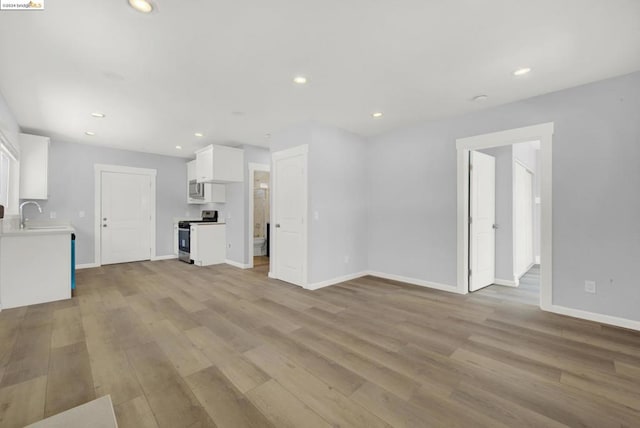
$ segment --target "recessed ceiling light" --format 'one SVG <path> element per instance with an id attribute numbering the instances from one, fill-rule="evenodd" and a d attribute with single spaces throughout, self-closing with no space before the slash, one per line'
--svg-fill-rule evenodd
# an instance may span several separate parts
<path id="1" fill-rule="evenodd" d="M 205 135 L 199 132 L 196 132 L 194 135 L 197 137 L 202 137 Z"/>
<path id="2" fill-rule="evenodd" d="M 97 118 L 104 118 L 105 116 L 105 114 L 97 112 L 93 112 L 92 114 L 91 112 L 91 116 Z"/>
<path id="3" fill-rule="evenodd" d="M 472 101 L 483 101 L 487 99 L 488 99 L 488 95 L 481 94 L 483 95 L 478 95 L 472 98 Z"/>
<path id="4" fill-rule="evenodd" d="M 383 115 L 383 113 L 381 112 L 374 112 L 373 114 L 372 112 L 372 117 L 377 118 L 381 118 Z"/>
<path id="5" fill-rule="evenodd" d="M 95 132 L 91 131 L 85 131 L 85 134 L 89 136 L 95 136 Z"/>
<path id="6" fill-rule="evenodd" d="M 182 146 L 178 145 L 177 145 L 174 147 L 178 150 L 181 150 L 182 148 Z"/>
<path id="7" fill-rule="evenodd" d="M 527 67 L 522 67 L 524 68 L 520 68 L 514 71 L 513 74 L 515 76 L 522 76 L 528 74 L 531 70 L 531 68 Z"/>
<path id="8" fill-rule="evenodd" d="M 307 83 L 307 78 L 303 76 L 295 76 L 293 80 L 294 83 L 302 85 Z"/>
<path id="9" fill-rule="evenodd" d="M 149 13 L 153 10 L 153 6 L 152 5 L 149 1 L 145 0 L 128 0 L 131 7 L 142 13 Z"/>

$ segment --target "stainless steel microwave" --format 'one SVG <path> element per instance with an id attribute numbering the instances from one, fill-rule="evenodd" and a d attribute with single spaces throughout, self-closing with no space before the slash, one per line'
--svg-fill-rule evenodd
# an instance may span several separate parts
<path id="1" fill-rule="evenodd" d="M 204 199 L 205 197 L 205 183 L 198 183 L 197 180 L 192 180 L 190 181 L 189 182 L 189 198 L 192 199 Z"/>

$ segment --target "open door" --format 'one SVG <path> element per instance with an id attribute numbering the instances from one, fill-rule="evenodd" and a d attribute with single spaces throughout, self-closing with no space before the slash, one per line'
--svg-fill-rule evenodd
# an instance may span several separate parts
<path id="1" fill-rule="evenodd" d="M 470 240 L 469 245 L 469 291 L 475 291 L 494 283 L 495 279 L 495 158 L 489 155 L 471 150 L 470 155 L 470 183 L 469 220 L 470 224 L 469 231 Z"/>
<path id="2" fill-rule="evenodd" d="M 307 146 L 300 146 L 295 148 L 273 153 L 273 210 L 272 214 L 274 222 L 272 226 L 274 245 L 272 257 L 272 276 L 283 281 L 302 286 L 306 286 L 307 276 L 306 272 L 307 242 Z"/>

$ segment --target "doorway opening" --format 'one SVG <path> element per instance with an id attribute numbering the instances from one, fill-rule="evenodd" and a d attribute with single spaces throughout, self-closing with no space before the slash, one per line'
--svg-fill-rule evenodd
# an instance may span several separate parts
<path id="1" fill-rule="evenodd" d="M 485 296 L 527 304 L 538 305 L 540 298 L 539 284 L 540 280 L 540 183 L 539 140 L 470 151 L 470 199 L 469 208 L 470 266 L 469 291 L 476 291 Z M 484 227 L 483 221 L 488 222 L 492 227 Z"/>
<path id="2" fill-rule="evenodd" d="M 269 259 L 271 251 L 270 209 L 271 203 L 271 179 L 270 166 L 266 164 L 249 163 L 249 170 L 249 239 L 248 243 L 249 255 L 249 266 L 267 275 L 269 270 Z"/>
<path id="3" fill-rule="evenodd" d="M 537 301 L 543 310 L 552 310 L 552 150 L 553 122 L 538 125 L 464 138 L 457 140 L 458 189 L 458 282 L 457 291 L 462 294 L 481 289 L 489 285 L 497 284 L 520 288 L 519 292 L 526 290 L 528 284 L 533 282 L 539 284 L 538 298 L 533 298 L 530 302 Z M 477 174 L 484 178 L 484 187 L 493 187 L 491 173 L 476 170 L 476 164 L 471 168 L 473 153 L 487 156 L 483 151 L 507 146 L 517 151 L 517 143 L 528 143 L 528 147 L 535 149 L 537 162 L 534 168 L 529 167 L 529 171 L 511 157 L 511 184 L 511 193 L 516 186 L 515 176 L 520 177 L 517 185 L 520 203 L 508 203 L 505 216 L 497 220 L 491 217 L 490 207 L 496 208 L 495 202 L 475 207 L 475 214 L 470 214 L 470 208 L 474 210 L 473 191 L 473 176 Z M 505 263 L 506 269 L 498 263 L 496 256 L 495 232 L 502 230 L 506 221 L 507 231 L 511 230 L 511 257 L 500 257 Z M 509 234 L 505 232 L 499 235 L 499 239 L 509 241 Z M 520 226 L 532 222 L 534 226 L 533 231 Z M 517 261 L 515 248 L 521 248 Z M 499 272 L 506 272 L 505 278 L 500 278 Z M 539 173 L 537 179 L 533 173 L 537 169 Z M 529 189 L 529 196 L 521 191 Z M 536 288 L 528 293 L 538 293 Z M 486 168 L 492 162 L 484 162 Z M 536 245 L 536 232 L 539 239 Z M 511 226 L 507 223 L 511 217 Z M 516 222 L 520 227 L 514 227 Z"/>

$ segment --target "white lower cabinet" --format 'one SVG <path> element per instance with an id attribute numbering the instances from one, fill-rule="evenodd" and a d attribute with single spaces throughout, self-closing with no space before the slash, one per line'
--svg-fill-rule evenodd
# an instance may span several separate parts
<path id="1" fill-rule="evenodd" d="M 194 261 L 194 265 L 203 266 L 225 263 L 226 257 L 226 225 L 222 223 L 207 223 L 205 224 L 192 224 L 190 231 L 190 258 Z"/>
<path id="2" fill-rule="evenodd" d="M 49 302 L 71 298 L 71 238 L 70 233 L 32 234 L 23 231 L 20 235 L 6 236 L 0 236 L 0 303 L 4 309 Z"/>

